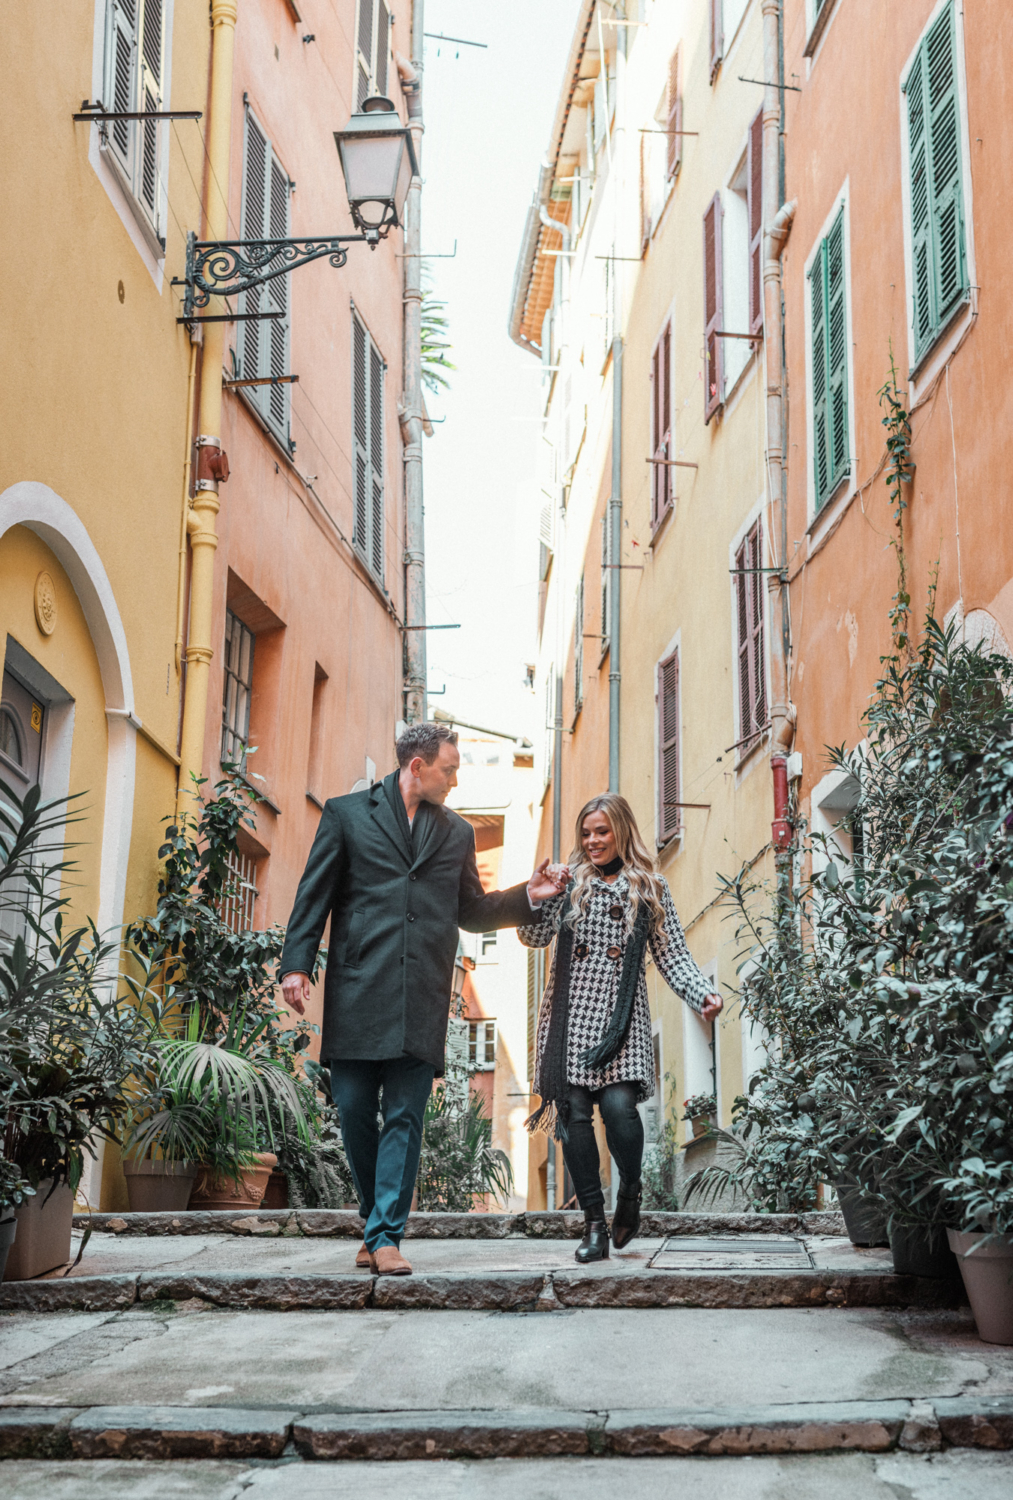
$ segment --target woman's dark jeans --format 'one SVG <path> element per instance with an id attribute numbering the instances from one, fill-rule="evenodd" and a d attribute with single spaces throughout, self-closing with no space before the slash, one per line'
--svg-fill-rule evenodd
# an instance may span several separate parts
<path id="1" fill-rule="evenodd" d="M 564 1159 L 574 1185 L 580 1207 L 598 1219 L 604 1219 L 604 1197 L 601 1184 L 599 1150 L 593 1127 L 593 1110 L 596 1103 L 603 1119 L 608 1147 L 619 1169 L 621 1181 L 632 1186 L 640 1181 L 644 1142 L 644 1130 L 637 1104 L 637 1085 L 627 1082 L 618 1082 L 593 1091 L 583 1086 L 568 1085 L 569 1120 L 568 1137 L 562 1147 Z"/>

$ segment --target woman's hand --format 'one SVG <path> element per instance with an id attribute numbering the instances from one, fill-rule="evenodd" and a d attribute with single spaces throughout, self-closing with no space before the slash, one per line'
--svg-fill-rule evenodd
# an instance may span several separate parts
<path id="1" fill-rule="evenodd" d="M 565 889 L 569 879 L 569 870 L 567 866 L 558 864 L 553 865 L 546 859 L 540 863 L 527 883 L 527 892 L 532 903 L 541 903 L 550 899 Z"/>
<path id="2" fill-rule="evenodd" d="M 705 1021 L 712 1021 L 719 1015 L 723 1008 L 723 999 L 717 992 L 713 992 L 705 998 L 700 1014 Z"/>

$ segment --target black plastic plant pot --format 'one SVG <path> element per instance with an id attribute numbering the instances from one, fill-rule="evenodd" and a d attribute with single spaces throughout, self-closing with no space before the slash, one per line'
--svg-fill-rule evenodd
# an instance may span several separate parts
<path id="1" fill-rule="evenodd" d="M 877 1205 L 864 1194 L 852 1178 L 840 1178 L 834 1184 L 845 1225 L 851 1243 L 859 1247 L 886 1246 L 889 1242 L 886 1218 Z"/>
<path id="2" fill-rule="evenodd" d="M 889 1241 L 896 1273 L 938 1279 L 959 1277 L 959 1268 L 955 1255 L 949 1246 L 946 1229 L 942 1226 L 897 1226 L 890 1233 Z"/>
<path id="3" fill-rule="evenodd" d="M 15 1240 L 17 1228 L 17 1222 L 12 1213 L 10 1217 L 0 1218 L 0 1281 L 2 1281 L 4 1274 L 9 1251 Z"/>

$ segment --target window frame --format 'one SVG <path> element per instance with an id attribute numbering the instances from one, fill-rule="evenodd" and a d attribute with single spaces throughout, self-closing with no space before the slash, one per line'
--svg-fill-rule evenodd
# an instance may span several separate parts
<path id="1" fill-rule="evenodd" d="M 256 635 L 231 608 L 227 606 L 223 641 L 222 730 L 220 744 L 220 764 L 239 764 L 240 773 L 246 775 L 255 664 Z M 240 630 L 240 657 L 241 661 L 243 634 L 248 635 L 250 642 L 247 681 L 231 664 L 231 633 L 236 627 Z M 235 703 L 230 710 L 229 682 L 238 683 L 236 703 L 240 692 L 245 692 L 244 728 L 241 733 L 234 720 Z M 234 758 L 237 745 L 244 747 L 240 763 Z M 227 737 L 231 737 L 232 745 L 227 745 Z"/>

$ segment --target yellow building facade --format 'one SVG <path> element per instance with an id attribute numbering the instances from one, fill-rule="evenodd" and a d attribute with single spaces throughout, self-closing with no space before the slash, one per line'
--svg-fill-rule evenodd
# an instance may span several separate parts
<path id="1" fill-rule="evenodd" d="M 715 1028 L 700 1022 L 649 968 L 657 1079 L 656 1100 L 643 1108 L 649 1140 L 687 1095 L 714 1092 L 722 1125 L 762 1057 L 760 1043 L 739 1015 L 736 926 L 718 900 L 719 880 L 746 865 L 757 880 L 773 875 L 771 754 L 776 686 L 771 677 L 771 618 L 767 582 L 772 555 L 764 333 L 763 167 L 776 123 L 762 84 L 770 26 L 760 0 L 655 0 L 620 10 L 582 0 L 560 88 L 553 127 L 523 234 L 511 308 L 510 336 L 542 360 L 543 467 L 538 689 L 545 701 L 545 732 L 535 755 L 543 792 L 539 856 L 570 853 L 576 812 L 591 795 L 609 788 L 625 795 L 675 899 L 694 957 L 727 1001 Z M 567 1200 L 560 1159 L 554 1169 L 533 1161 L 529 1180 L 554 1207 Z M 770 115 L 764 159 L 764 94 Z"/>
<path id="2" fill-rule="evenodd" d="M 86 818 L 72 832 L 77 870 L 69 887 L 74 917 L 109 931 L 155 903 L 161 819 L 174 811 L 181 688 L 177 639 L 194 356 L 171 277 L 182 272 L 187 229 L 200 229 L 210 38 L 207 0 L 92 0 L 60 9 L 58 47 L 50 9 L 18 6 L 5 19 L 7 70 L 4 98 L 8 140 L 20 143 L 6 160 L 1 241 L 8 274 L 2 287 L 4 441 L 0 449 L 0 638 L 4 659 L 0 776 L 19 792 L 38 778 L 46 798 L 81 792 Z M 73 120 L 98 104 L 111 113 L 191 111 L 197 119 L 151 122 Z M 110 1198 L 101 1160 L 81 1186 L 93 1205 Z"/>

